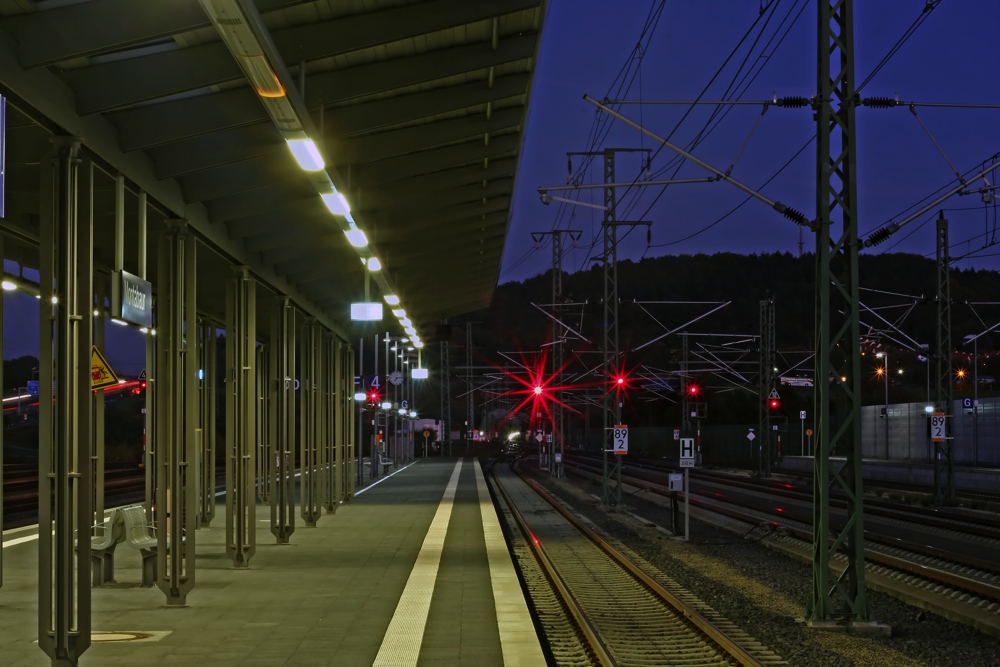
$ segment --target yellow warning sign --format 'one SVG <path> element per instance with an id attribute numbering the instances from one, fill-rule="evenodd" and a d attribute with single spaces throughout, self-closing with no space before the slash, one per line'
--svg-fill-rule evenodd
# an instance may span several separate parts
<path id="1" fill-rule="evenodd" d="M 111 368 L 108 362 L 100 352 L 96 346 L 92 347 L 92 389 L 99 389 L 118 384 L 118 377 Z"/>

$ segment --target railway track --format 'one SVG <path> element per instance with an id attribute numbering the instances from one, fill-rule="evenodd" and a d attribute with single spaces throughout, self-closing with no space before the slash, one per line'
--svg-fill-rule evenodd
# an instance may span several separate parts
<path id="1" fill-rule="evenodd" d="M 675 582 L 636 556 L 623 554 L 596 534 L 535 485 L 517 476 L 507 464 L 496 464 L 490 478 L 509 524 L 517 526 L 508 531 L 555 663 L 562 665 L 654 665 L 679 664 L 695 666 L 785 664 L 781 658 L 678 586 Z"/>
<path id="2" fill-rule="evenodd" d="M 991 533 L 992 520 L 957 521 L 942 526 L 939 516 L 925 516 L 921 511 L 905 518 L 895 511 L 879 516 L 879 530 L 866 530 L 866 567 L 869 587 L 888 593 L 907 602 L 972 626 L 993 636 L 1000 636 L 1000 557 L 1000 539 Z M 713 493 L 706 489 L 691 493 L 692 514 L 746 535 L 753 534 L 767 546 L 804 562 L 812 561 L 812 530 L 809 507 L 794 507 L 784 498 L 777 510 L 773 500 L 766 500 L 767 489 L 757 487 L 752 491 L 763 499 L 755 502 L 751 496 L 732 497 L 730 493 Z M 623 483 L 649 491 L 665 499 L 671 495 L 665 486 L 650 480 L 647 474 L 637 478 L 623 473 Z M 906 539 L 888 534 L 896 531 L 924 537 Z M 846 565 L 846 559 L 838 557 L 831 566 L 838 571 Z M 944 548 L 928 543 L 932 536 L 949 544 Z M 719 489 L 726 482 L 715 480 L 711 484 Z M 598 478 L 600 473 L 577 471 Z"/>

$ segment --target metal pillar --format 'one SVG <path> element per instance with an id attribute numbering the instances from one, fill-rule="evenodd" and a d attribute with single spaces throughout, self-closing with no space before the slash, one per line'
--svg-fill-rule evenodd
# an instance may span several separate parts
<path id="1" fill-rule="evenodd" d="M 946 433 L 950 434 L 952 426 L 953 386 L 951 325 L 951 306 L 949 272 L 948 220 L 944 218 L 942 210 L 936 222 L 937 305 L 936 351 L 935 358 L 935 375 L 936 379 L 935 412 L 944 412 L 946 424 Z M 934 442 L 934 501 L 937 503 L 955 498 L 953 447 L 953 441 L 949 434 L 943 442 Z"/>
<path id="2" fill-rule="evenodd" d="M 813 588 L 807 616 L 811 625 L 831 627 L 839 622 L 850 625 L 868 621 L 869 614 L 865 590 L 860 389 L 858 250 L 856 203 L 854 57 L 852 0 L 821 0 L 818 13 L 818 91 L 813 103 L 817 122 L 816 309 L 816 364 L 815 383 L 816 447 L 814 483 Z M 836 488 L 846 500 L 842 528 L 837 528 L 831 515 L 831 496 Z M 846 567 L 838 578 L 831 575 L 830 565 L 834 555 L 840 549 L 847 557 Z M 830 460 L 835 455 L 846 456 L 845 465 L 837 471 Z M 833 234 L 834 216 L 839 213 L 842 225 L 840 234 Z M 838 133 L 841 145 L 835 150 L 831 144 Z"/>
<path id="3" fill-rule="evenodd" d="M 450 357 L 449 340 L 445 339 L 440 342 L 440 373 L 441 377 L 440 384 L 440 427 L 439 437 L 442 448 L 442 456 L 444 444 L 448 443 L 448 457 L 452 456 L 452 445 L 450 437 L 451 420 L 450 365 Z"/>
<path id="4" fill-rule="evenodd" d="M 259 400 L 256 339 L 256 284 L 247 266 L 234 267 L 226 294 L 226 382 L 225 393 L 226 427 L 226 552 L 234 568 L 248 567 L 256 547 L 256 504 L 255 500 L 256 458 L 259 437 L 258 418 Z M 214 490 L 214 465 L 212 472 Z"/>
<path id="5" fill-rule="evenodd" d="M 269 504 L 272 490 L 271 463 L 274 457 L 274 448 L 270 438 L 270 349 L 270 345 L 259 345 L 256 349 L 256 377 L 257 407 L 255 428 L 256 438 L 255 477 L 256 497 L 262 503 Z"/>
<path id="6" fill-rule="evenodd" d="M 216 513 L 215 491 L 216 406 L 217 340 L 215 323 L 207 320 L 201 320 L 199 326 L 200 378 L 200 440 L 201 448 L 199 454 L 198 517 L 200 526 L 208 528 Z"/>
<path id="7" fill-rule="evenodd" d="M 91 644 L 91 560 L 88 548 L 75 549 L 76 540 L 88 541 L 92 516 L 90 465 L 91 339 L 93 328 L 93 280 L 92 237 L 93 165 L 74 137 L 56 137 L 53 152 L 42 162 L 39 223 L 40 259 L 39 450 L 38 645 L 50 658 L 52 665 L 74 665 Z"/>
<path id="8" fill-rule="evenodd" d="M 358 463 L 357 458 L 357 439 L 360 435 L 355 432 L 354 412 L 358 411 L 360 423 L 360 411 L 356 405 L 353 397 L 355 370 L 355 352 L 347 343 L 340 343 L 340 350 L 341 365 L 340 370 L 342 400 L 341 405 L 341 417 L 343 424 L 343 439 L 338 449 L 338 475 L 340 486 L 340 496 L 343 502 L 349 503 L 353 500 Z"/>
<path id="9" fill-rule="evenodd" d="M 271 530 L 278 544 L 287 544 L 290 536 L 295 531 L 294 492 L 294 449 L 296 440 L 294 375 L 295 371 L 295 312 L 288 297 L 282 296 L 277 299 L 272 325 L 269 369 L 271 374 L 270 383 L 270 437 L 272 450 L 268 462 L 271 478 Z"/>
<path id="10" fill-rule="evenodd" d="M 4 339 L 3 335 L 4 317 L 4 301 L 2 295 L 0 295 L 0 387 L 3 387 L 3 366 L 2 361 L 4 349 Z M 3 516 L 3 468 L 4 459 L 3 452 L 4 445 L 3 441 L 4 429 L 0 427 L 0 517 Z M 3 532 L 0 528 L 0 587 L 3 587 Z M 4 237 L 0 234 L 0 267 L 2 267 L 4 258 Z M 0 122 L 2 122 L 5 111 L 4 100 L 0 100 Z"/>
<path id="11" fill-rule="evenodd" d="M 769 401 L 770 392 L 775 388 L 775 361 L 776 357 L 775 338 L 775 311 L 773 295 L 768 294 L 765 299 L 760 300 L 759 379 L 759 431 L 757 435 L 759 439 L 758 474 L 762 477 L 770 477 L 772 454 L 771 444 L 772 434 Z"/>
<path id="12" fill-rule="evenodd" d="M 105 453 L 105 390 L 101 388 L 93 392 L 92 398 L 91 437 L 90 446 L 91 452 L 90 471 L 92 482 L 92 525 L 96 526 L 104 523 L 105 499 L 104 495 L 106 462 Z M 107 274 L 102 274 L 95 281 L 95 308 L 99 314 L 94 319 L 94 344 L 103 355 L 106 351 L 105 334 L 105 300 L 107 296 L 108 278 Z"/>
<path id="13" fill-rule="evenodd" d="M 156 489 L 158 485 L 159 474 L 157 450 L 157 434 L 156 430 L 157 418 L 157 371 L 158 361 L 157 350 L 159 346 L 154 327 L 146 337 L 145 353 L 146 387 L 145 395 L 144 446 L 144 458 L 145 488 L 144 505 L 148 518 L 152 521 L 155 502 Z M 153 306 L 154 318 L 155 318 L 160 305 L 154 300 Z"/>
<path id="14" fill-rule="evenodd" d="M 159 309 L 157 313 L 157 414 L 157 440 L 159 449 L 155 515 L 157 530 L 157 585 L 165 595 L 167 606 L 186 606 L 186 596 L 195 585 L 195 538 L 197 525 L 196 500 L 196 433 L 198 426 L 196 327 L 196 241 L 183 220 L 167 220 L 168 229 L 159 243 L 158 269 Z"/>
<path id="15" fill-rule="evenodd" d="M 328 514 L 335 513 L 342 499 L 342 490 L 341 477 L 344 466 L 342 454 L 343 450 L 345 431 L 344 421 L 345 413 L 344 397 L 349 388 L 345 385 L 343 375 L 343 358 L 340 341 L 332 334 L 324 335 L 325 390 L 325 430 L 321 473 L 323 481 L 323 504 Z M 347 411 L 346 416 L 349 423 L 351 413 Z"/>
<path id="16" fill-rule="evenodd" d="M 319 465 L 322 424 L 320 397 L 322 358 L 322 328 L 314 318 L 309 318 L 301 330 L 301 355 L 299 367 L 299 424 L 300 512 L 306 526 L 314 527 L 318 519 L 322 515 L 321 476 Z"/>
<path id="17" fill-rule="evenodd" d="M 472 322 L 466 322 L 466 356 L 467 380 L 466 431 L 466 452 L 468 452 L 469 445 L 475 426 L 474 380 L 472 336 Z"/>
<path id="18" fill-rule="evenodd" d="M 367 398 L 360 407 L 359 405 L 356 434 L 357 440 L 353 443 L 355 447 L 356 464 L 352 469 L 355 474 L 355 484 L 359 486 L 363 485 L 363 465 L 361 465 L 361 459 L 363 459 L 364 445 L 363 441 L 364 435 L 363 418 L 364 406 L 368 404 Z M 360 390 L 366 394 L 368 388 L 365 384 L 364 367 L 364 336 L 359 337 L 358 364 L 359 369 L 358 374 L 361 380 Z"/>

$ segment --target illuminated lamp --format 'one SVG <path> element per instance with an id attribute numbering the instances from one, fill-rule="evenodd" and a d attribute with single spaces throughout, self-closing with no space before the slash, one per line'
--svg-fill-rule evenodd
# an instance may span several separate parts
<path id="1" fill-rule="evenodd" d="M 383 317 L 382 308 L 382 304 L 374 302 L 351 303 L 351 319 L 355 321 L 381 321 Z"/>
<path id="2" fill-rule="evenodd" d="M 301 139 L 287 139 L 286 142 L 298 164 L 303 170 L 310 171 L 317 171 L 325 168 L 325 163 L 314 141 L 308 138 Z"/>

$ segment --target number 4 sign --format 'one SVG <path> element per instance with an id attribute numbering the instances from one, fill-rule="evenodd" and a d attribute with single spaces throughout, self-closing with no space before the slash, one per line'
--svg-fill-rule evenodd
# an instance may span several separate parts
<path id="1" fill-rule="evenodd" d="M 628 426 L 624 424 L 616 424 L 613 430 L 613 450 L 615 455 L 626 455 L 628 452 Z"/>

